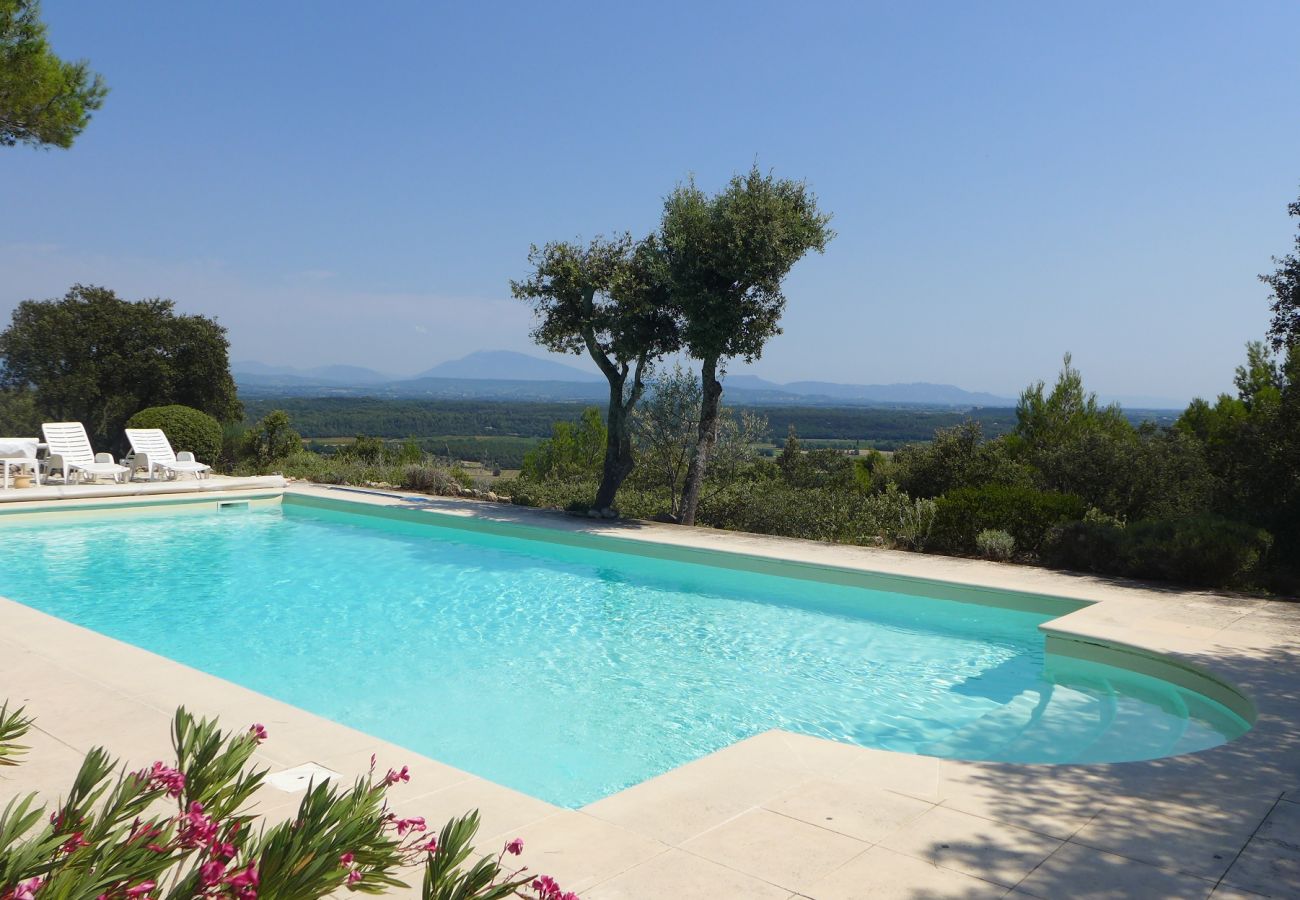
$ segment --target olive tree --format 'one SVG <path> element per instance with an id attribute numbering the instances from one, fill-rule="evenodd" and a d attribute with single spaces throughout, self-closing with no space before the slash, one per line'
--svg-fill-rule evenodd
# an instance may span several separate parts
<path id="1" fill-rule="evenodd" d="M 722 391 L 721 376 L 728 360 L 738 357 L 749 363 L 759 358 L 767 341 L 781 331 L 779 323 L 786 301 L 781 285 L 792 266 L 811 250 L 822 252 L 834 233 L 828 228 L 830 216 L 819 211 L 816 199 L 803 182 L 776 178 L 753 167 L 747 174 L 735 176 L 724 190 L 711 197 L 690 181 L 680 186 L 666 199 L 661 226 L 664 270 L 673 304 L 682 316 L 682 342 L 689 355 L 701 363 L 702 392 L 701 411 L 689 465 L 681 512 L 681 523 L 693 525 L 710 456 L 717 441 Z"/>
<path id="2" fill-rule="evenodd" d="M 533 246 L 528 257 L 532 272 L 526 279 L 510 282 L 513 296 L 532 304 L 537 321 L 532 337 L 540 345 L 554 352 L 589 355 L 609 383 L 607 431 L 601 481 L 592 507 L 603 512 L 612 509 L 617 491 L 634 467 L 634 451 L 629 418 L 645 390 L 647 376 L 655 360 L 678 347 L 678 322 L 670 305 L 660 269 L 661 249 L 653 236 L 635 243 L 626 233 L 613 239 L 595 238 L 586 247 L 573 242 L 551 242 L 542 247 Z"/>
<path id="3" fill-rule="evenodd" d="M 702 392 L 700 380 L 691 372 L 675 364 L 672 370 L 660 374 L 652 384 L 647 397 L 634 414 L 634 435 L 638 458 L 637 483 L 668 493 L 670 514 L 673 518 L 679 517 L 689 464 L 700 417 Z M 766 438 L 769 428 L 767 418 L 748 411 L 736 412 L 723 406 L 719 413 L 718 438 L 711 461 L 710 472 L 721 483 L 727 482 L 756 457 L 753 445 Z"/>

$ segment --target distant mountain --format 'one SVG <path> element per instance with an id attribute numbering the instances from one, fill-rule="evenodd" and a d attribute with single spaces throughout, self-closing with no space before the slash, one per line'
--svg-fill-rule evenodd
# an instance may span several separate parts
<path id="1" fill-rule="evenodd" d="M 444 362 L 416 375 L 414 379 L 428 378 L 525 381 L 578 382 L 604 382 L 604 377 L 597 372 L 512 351 L 490 350 L 475 352 L 461 358 Z"/>
<path id="2" fill-rule="evenodd" d="M 547 400 L 592 402 L 606 399 L 605 379 L 598 372 L 514 351 L 477 351 L 461 358 L 444 362 L 410 378 L 395 378 L 373 370 L 354 366 L 332 365 L 303 369 L 245 361 L 233 363 L 232 370 L 241 391 L 250 396 L 376 396 L 441 399 L 482 399 Z M 967 391 L 956 386 L 930 383 L 860 385 L 818 381 L 802 381 L 782 384 L 748 374 L 738 374 L 725 377 L 727 403 L 756 405 L 895 406 L 959 408 L 1011 406 L 1015 401 L 988 393 Z"/>
<path id="3" fill-rule="evenodd" d="M 739 388 L 746 392 L 773 396 L 765 402 L 784 402 L 778 395 L 798 397 L 805 402 L 812 400 L 822 403 L 833 401 L 854 404 L 923 405 L 965 407 L 1002 407 L 1015 404 L 1013 400 L 983 392 L 973 392 L 951 385 L 927 383 L 901 383 L 881 385 L 863 385 L 816 381 L 800 381 L 783 384 L 770 381 L 751 375 L 726 376 L 725 385 L 728 390 Z"/>

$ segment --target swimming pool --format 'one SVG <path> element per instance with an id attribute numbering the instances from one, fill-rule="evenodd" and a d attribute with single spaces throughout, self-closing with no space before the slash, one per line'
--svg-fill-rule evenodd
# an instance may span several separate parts
<path id="1" fill-rule="evenodd" d="M 422 513 L 396 518 L 290 498 L 268 510 L 61 521 L 58 515 L 25 530 L 22 552 L 9 552 L 0 573 L 0 595 L 198 668 L 559 805 L 578 807 L 759 732 L 779 728 L 870 747 L 951 757 L 1028 762 L 1104 762 L 1174 755 L 1217 745 L 1249 728 L 1234 712 L 1198 693 L 1126 670 L 1046 653 L 1038 626 L 1051 615 L 833 583 L 794 565 L 777 574 L 642 555 L 632 542 L 606 541 L 583 547 L 547 539 L 545 529 L 468 529 L 454 519 Z"/>

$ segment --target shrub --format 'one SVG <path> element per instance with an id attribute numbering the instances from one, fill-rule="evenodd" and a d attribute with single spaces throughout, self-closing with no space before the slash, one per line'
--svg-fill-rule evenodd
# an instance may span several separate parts
<path id="1" fill-rule="evenodd" d="M 985 529 L 976 535 L 976 547 L 981 556 L 987 559 L 1002 561 L 1008 560 L 1013 556 L 1015 549 L 1015 540 L 1008 532 L 998 529 Z"/>
<path id="2" fill-rule="evenodd" d="M 509 841 L 498 853 L 472 861 L 478 812 L 450 820 L 437 834 L 427 831 L 424 818 L 399 818 L 390 812 L 387 791 L 392 785 L 411 780 L 406 766 L 379 776 L 374 769 L 348 786 L 327 780 L 310 785 L 295 814 L 276 824 L 261 822 L 247 811 L 267 772 L 250 767 L 254 752 L 268 735 L 260 724 L 243 731 L 221 732 L 216 721 L 197 720 L 182 708 L 176 711 L 172 732 L 174 759 L 131 772 L 98 746 L 87 754 L 72 784 L 49 815 L 34 793 L 14 798 L 0 813 L 0 896 L 9 900 L 38 897 L 95 897 L 125 900 L 149 896 L 243 900 L 292 897 L 307 900 L 356 892 L 374 894 L 405 885 L 397 877 L 405 867 L 422 867 L 424 899 L 502 900 L 513 895 L 577 900 L 574 894 L 562 894 L 549 878 L 533 879 L 502 864 L 507 855 L 523 852 L 522 840 Z M 25 748 L 17 743 L 31 727 L 31 718 L 0 704 L 0 765 L 16 765 Z"/>
<path id="3" fill-rule="evenodd" d="M 1065 524 L 1056 530 L 1044 545 L 1043 560 L 1054 566 L 1099 573 L 1166 580 L 1207 587 L 1253 587 L 1261 580 L 1263 565 L 1273 540 L 1267 531 L 1239 522 L 1211 516 L 1171 519 L 1147 519 L 1125 526 L 1116 520 L 1090 514 L 1084 521 Z"/>
<path id="4" fill-rule="evenodd" d="M 199 410 L 180 405 L 168 405 L 143 409 L 131 417 L 125 425 L 129 428 L 154 428 L 161 429 L 176 452 L 191 451 L 199 461 L 214 464 L 220 459 L 223 441 L 223 428 L 216 419 Z"/>
<path id="5" fill-rule="evenodd" d="M 402 488 L 437 495 L 459 493 L 460 486 L 456 479 L 446 470 L 427 465 L 413 464 L 404 467 L 400 483 Z"/>
<path id="6" fill-rule="evenodd" d="M 1193 518 L 1144 520 L 1124 528 L 1122 546 L 1122 565 L 1126 573 L 1138 577 L 1164 579 L 1209 587 L 1251 586 L 1273 539 L 1266 531 L 1243 523 L 1211 516 Z"/>
<path id="7" fill-rule="evenodd" d="M 978 488 L 963 488 L 949 492 L 938 499 L 935 521 L 931 533 L 931 545 L 941 551 L 953 553 L 970 553 L 976 550 L 976 537 L 982 530 L 995 529 L 1006 531 L 1014 540 L 1017 546 L 1028 552 L 1037 553 L 1051 528 L 1061 523 L 1083 519 L 1088 507 L 1075 495 L 1039 491 L 1031 488 L 1005 485 L 986 485 Z"/>
<path id="8" fill-rule="evenodd" d="M 302 448 L 302 437 L 292 428 L 288 414 L 281 410 L 273 410 L 245 433 L 242 455 L 259 466 L 265 466 L 276 460 L 281 460 Z"/>
<path id="9" fill-rule="evenodd" d="M 884 492 L 869 498 L 867 503 L 878 534 L 886 538 L 891 544 L 911 550 L 921 550 L 928 544 L 938 505 L 934 500 L 927 498 L 912 498 L 891 483 L 886 488 Z"/>

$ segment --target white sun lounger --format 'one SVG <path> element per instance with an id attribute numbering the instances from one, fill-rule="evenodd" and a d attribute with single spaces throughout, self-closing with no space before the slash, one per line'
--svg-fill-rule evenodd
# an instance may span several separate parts
<path id="1" fill-rule="evenodd" d="M 58 469 L 62 471 L 65 483 L 71 480 L 75 471 L 81 479 L 103 475 L 112 476 L 115 481 L 121 481 L 128 472 L 127 467 L 116 464 L 109 456 L 107 461 L 98 461 L 90 443 L 83 425 L 79 422 L 43 423 L 42 430 L 48 449 L 48 458 L 45 462 L 47 471 Z"/>
<path id="2" fill-rule="evenodd" d="M 193 474 L 197 480 L 210 472 L 210 466 L 194 460 L 192 454 L 183 453 L 179 459 L 162 429 L 128 429 L 124 430 L 133 450 L 131 466 L 132 470 L 143 468 L 147 469 L 149 479 L 153 481 L 155 470 L 161 471 L 168 477 L 175 477 L 183 473 Z"/>

